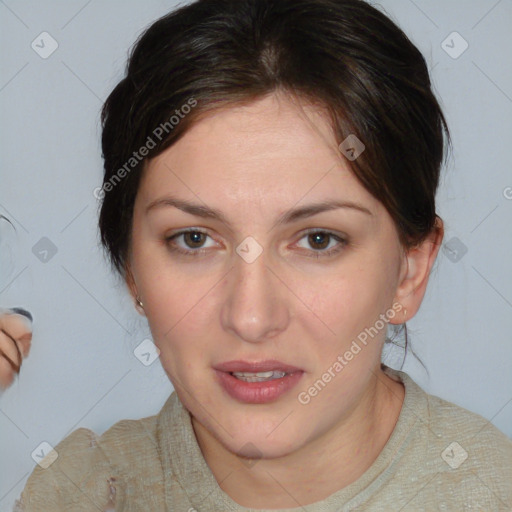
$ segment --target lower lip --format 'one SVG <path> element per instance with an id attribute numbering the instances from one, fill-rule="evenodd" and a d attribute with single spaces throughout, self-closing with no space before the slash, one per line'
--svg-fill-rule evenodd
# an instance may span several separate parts
<path id="1" fill-rule="evenodd" d="M 261 404 L 268 403 L 276 400 L 296 385 L 303 375 L 303 371 L 298 371 L 284 376 L 284 377 L 267 381 L 257 382 L 246 382 L 235 377 L 227 372 L 216 370 L 217 375 L 222 386 L 227 393 L 233 398 L 243 403 Z"/>

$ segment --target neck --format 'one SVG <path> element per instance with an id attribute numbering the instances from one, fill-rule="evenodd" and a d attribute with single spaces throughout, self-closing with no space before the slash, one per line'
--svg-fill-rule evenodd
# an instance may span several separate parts
<path id="1" fill-rule="evenodd" d="M 400 412 L 405 394 L 403 384 L 392 379 L 379 369 L 362 398 L 349 414 L 320 437 L 284 457 L 241 462 L 240 457 L 228 450 L 192 417 L 192 421 L 198 442 L 205 459 L 220 487 L 237 503 L 248 508 L 293 508 L 320 501 L 357 480 L 375 461 L 392 433 Z"/>

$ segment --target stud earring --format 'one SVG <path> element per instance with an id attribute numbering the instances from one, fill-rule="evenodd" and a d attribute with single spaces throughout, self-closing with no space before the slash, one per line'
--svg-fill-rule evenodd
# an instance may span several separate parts
<path id="1" fill-rule="evenodd" d="M 138 296 L 136 297 L 136 301 L 141 308 L 144 308 L 144 306 L 142 302 Z"/>

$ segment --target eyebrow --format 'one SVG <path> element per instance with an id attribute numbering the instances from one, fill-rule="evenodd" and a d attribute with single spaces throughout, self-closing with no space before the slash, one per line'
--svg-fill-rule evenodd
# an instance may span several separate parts
<path id="1" fill-rule="evenodd" d="M 361 212 L 368 215 L 373 216 L 370 210 L 358 203 L 350 201 L 324 201 L 315 203 L 292 209 L 282 214 L 277 220 L 276 225 L 288 224 L 298 220 L 310 217 L 320 213 L 336 209 L 345 208 Z M 231 228 L 231 224 L 222 212 L 216 209 L 195 203 L 178 199 L 174 197 L 167 196 L 151 202 L 146 209 L 146 213 L 152 210 L 167 207 L 174 207 L 189 214 L 199 217 L 217 220 Z"/>

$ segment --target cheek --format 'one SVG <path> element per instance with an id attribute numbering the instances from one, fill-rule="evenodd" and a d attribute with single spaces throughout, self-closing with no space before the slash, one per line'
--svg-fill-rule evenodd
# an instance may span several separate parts
<path id="1" fill-rule="evenodd" d="M 206 279 L 198 279 L 170 273 L 166 276 L 161 274 L 160 279 L 154 281 L 145 296 L 145 310 L 154 338 L 162 343 L 168 343 L 172 340 L 185 338 L 191 345 L 196 346 L 204 334 L 208 332 L 216 317 L 214 313 L 214 305 L 212 304 L 211 289 L 215 282 L 212 278 Z"/>
<path id="2" fill-rule="evenodd" d="M 215 273 L 194 274 L 193 266 L 174 265 L 170 260 L 156 255 L 162 251 L 155 250 L 139 256 L 138 275 L 145 312 L 153 338 L 160 351 L 160 356 L 165 367 L 185 369 L 186 361 L 201 361 L 204 357 L 206 346 L 211 338 L 210 334 L 215 332 L 214 325 L 218 315 L 215 310 L 215 286 L 220 277 Z"/>
<path id="3" fill-rule="evenodd" d="M 176 264 L 172 259 L 164 240 L 156 239 L 142 226 L 137 226 L 134 222 L 132 252 L 132 263 L 139 293 L 143 299 L 145 312 L 151 327 L 157 330 L 159 337 L 169 331 L 180 319 L 185 317 L 188 311 L 192 311 L 201 297 L 201 292 L 207 284 L 199 282 L 194 273 L 193 265 Z"/>
<path id="4" fill-rule="evenodd" d="M 394 292 L 392 274 L 389 267 L 381 259 L 360 257 L 340 267 L 324 278 L 311 282 L 296 283 L 303 292 L 304 302 L 310 305 L 312 312 L 339 333 L 350 331 L 352 326 L 362 326 L 361 322 L 372 320 L 389 307 Z"/>
<path id="5" fill-rule="evenodd" d="M 305 332 L 307 337 L 315 347 L 313 352 L 320 355 L 321 368 L 330 366 L 329 362 L 335 361 L 337 356 L 345 353 L 358 338 L 369 342 L 358 356 L 359 364 L 365 365 L 379 357 L 381 348 L 379 340 L 383 339 L 387 331 L 387 324 L 380 321 L 380 315 L 385 314 L 392 304 L 396 282 L 397 265 L 395 260 L 373 256 L 381 253 L 372 251 L 367 253 L 361 253 L 355 258 L 331 273 L 329 277 L 296 283 L 297 288 L 302 290 L 301 296 L 310 309 L 303 307 L 299 309 L 298 320 L 301 332 Z"/>

